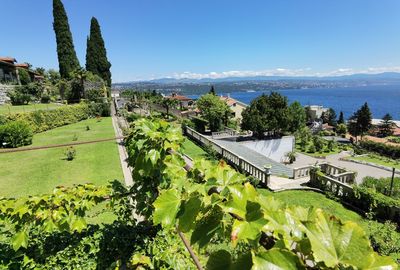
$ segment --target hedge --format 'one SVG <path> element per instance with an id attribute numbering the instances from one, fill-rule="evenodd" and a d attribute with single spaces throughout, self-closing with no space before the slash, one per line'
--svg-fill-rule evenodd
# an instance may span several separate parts
<path id="1" fill-rule="evenodd" d="M 360 142 L 360 145 L 363 149 L 381 154 L 394 159 L 399 159 L 400 157 L 400 147 L 383 143 L 375 142 L 368 140 L 364 140 Z"/>
<path id="2" fill-rule="evenodd" d="M 337 194 L 331 194 L 331 188 L 322 184 L 321 177 L 326 177 L 323 173 L 317 170 L 310 172 L 312 181 L 308 182 L 310 186 L 314 187 L 326 192 L 331 195 L 341 200 L 342 202 L 350 205 L 357 209 L 361 210 L 365 213 L 371 213 L 377 218 L 383 220 L 390 220 L 396 222 L 400 227 L 400 199 L 392 198 L 378 192 L 373 188 L 366 187 L 360 186 L 353 186 L 353 191 L 346 196 L 342 196 Z"/>
<path id="3" fill-rule="evenodd" d="M 31 128 L 26 122 L 20 121 L 12 121 L 7 123 L 0 126 L 0 147 L 14 148 L 22 146 L 31 144 L 33 135 Z"/>
<path id="4" fill-rule="evenodd" d="M 75 105 L 61 106 L 62 107 L 52 110 L 40 110 L 31 112 L 10 114 L 5 116 L 5 122 L 18 121 L 23 121 L 27 123 L 31 128 L 34 133 L 42 132 L 58 127 L 78 122 L 92 117 L 103 116 L 110 116 L 110 105 L 107 103 L 92 103 L 88 104 L 83 103 Z"/>

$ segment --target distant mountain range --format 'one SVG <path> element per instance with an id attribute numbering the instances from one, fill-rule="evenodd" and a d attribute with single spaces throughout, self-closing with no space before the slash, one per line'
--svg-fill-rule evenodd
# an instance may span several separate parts
<path id="1" fill-rule="evenodd" d="M 141 81 L 141 82 L 159 84 L 167 84 L 190 83 L 218 83 L 241 82 L 250 81 L 254 82 L 261 81 L 360 81 L 380 81 L 384 80 L 395 81 L 400 81 L 400 73 L 392 72 L 383 72 L 385 73 L 373 74 L 357 74 L 338 76 L 327 76 L 323 77 L 313 76 L 264 76 L 242 77 L 229 77 L 213 79 L 213 78 L 194 79 L 184 78 L 180 79 L 170 78 L 163 78 L 151 80 Z M 135 82 L 117 83 L 118 84 L 135 84 L 140 82 L 136 80 Z"/>

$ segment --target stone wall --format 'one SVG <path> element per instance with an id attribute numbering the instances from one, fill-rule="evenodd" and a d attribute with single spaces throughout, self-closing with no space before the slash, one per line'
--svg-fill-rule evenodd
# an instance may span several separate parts
<path id="1" fill-rule="evenodd" d="M 7 95 L 7 92 L 11 90 L 16 86 L 14 85 L 6 85 L 0 84 L 0 105 L 3 105 L 6 101 L 10 100 L 9 99 Z"/>

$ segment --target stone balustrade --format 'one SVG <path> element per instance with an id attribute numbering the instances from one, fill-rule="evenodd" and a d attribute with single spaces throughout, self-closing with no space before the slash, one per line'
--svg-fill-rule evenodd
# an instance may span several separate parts
<path id="1" fill-rule="evenodd" d="M 309 177 L 310 175 L 310 171 L 313 166 L 309 165 L 307 166 L 306 166 L 295 168 L 293 170 L 293 179 L 296 179 L 305 177 Z"/>
<path id="2" fill-rule="evenodd" d="M 186 127 L 184 131 L 186 135 L 190 137 L 200 143 L 204 145 L 209 145 L 228 162 L 238 168 L 242 171 L 254 177 L 266 186 L 270 185 L 269 184 L 270 174 L 270 168 L 260 168 L 252 163 L 237 155 L 225 148 L 213 142 L 205 136 L 190 128 Z"/>

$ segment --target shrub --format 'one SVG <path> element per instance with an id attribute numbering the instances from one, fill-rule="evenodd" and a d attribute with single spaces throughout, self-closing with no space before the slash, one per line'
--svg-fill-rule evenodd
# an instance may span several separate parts
<path id="1" fill-rule="evenodd" d="M 28 104 L 31 100 L 31 96 L 28 94 L 26 94 L 16 90 L 15 90 L 7 93 L 7 95 L 10 99 L 12 105 L 21 105 Z"/>
<path id="2" fill-rule="evenodd" d="M 208 121 L 199 117 L 192 117 L 192 119 L 191 119 L 195 127 L 195 130 L 201 133 L 203 133 L 205 132 L 205 128 L 208 122 L 206 122 Z"/>
<path id="3" fill-rule="evenodd" d="M 400 261 L 400 234 L 396 232 L 396 224 L 388 221 L 383 224 L 376 222 L 369 222 L 369 236 L 373 249 L 382 255 L 391 256 L 398 261 Z"/>
<path id="4" fill-rule="evenodd" d="M 388 137 L 388 141 L 391 142 L 400 144 L 400 137 L 396 137 L 392 136 L 390 137 Z"/>
<path id="5" fill-rule="evenodd" d="M 11 121 L 13 122 L 8 122 L 1 126 L 0 127 L 0 142 L 1 146 L 14 148 L 22 146 L 31 144 L 32 142 L 33 133 L 30 127 L 26 122 L 20 121 Z"/>
<path id="6" fill-rule="evenodd" d="M 316 148 L 313 142 L 309 147 L 308 150 L 309 153 L 315 153 L 316 152 Z"/>
<path id="7" fill-rule="evenodd" d="M 6 115 L 6 121 L 9 122 L 20 120 L 27 122 L 32 129 L 33 133 L 38 133 L 58 127 L 65 125 L 75 123 L 87 119 L 91 117 L 102 116 L 106 116 L 110 111 L 108 103 L 98 105 L 94 103 L 94 104 L 82 104 L 63 106 L 59 108 L 52 110 L 40 110 L 31 112 L 23 113 L 19 113 Z"/>
<path id="8" fill-rule="evenodd" d="M 362 183 L 361 185 L 362 187 L 373 188 L 380 193 L 387 195 L 389 191 L 391 182 L 391 178 L 390 177 L 377 179 L 378 178 L 370 177 L 369 176 L 364 178 Z M 400 199 L 400 177 L 396 177 L 393 182 L 393 187 L 391 195 L 393 197 Z"/>
<path id="9" fill-rule="evenodd" d="M 364 140 L 360 142 L 360 146 L 365 149 L 369 151 L 372 151 L 391 158 L 396 159 L 400 158 L 400 146 L 396 146 L 383 143 L 375 142 L 367 140 Z"/>
<path id="10" fill-rule="evenodd" d="M 26 85 L 30 83 L 31 82 L 31 78 L 27 70 L 23 68 L 18 68 L 18 73 L 20 81 L 22 85 Z"/>
<path id="11" fill-rule="evenodd" d="M 76 157 L 76 150 L 71 146 L 72 147 L 68 147 L 65 151 L 65 154 L 66 160 L 71 161 Z"/>
<path id="12" fill-rule="evenodd" d="M 44 93 L 41 97 L 41 98 L 40 102 L 43 103 L 47 104 L 48 103 L 49 103 L 51 98 L 50 97 L 49 95 L 45 94 Z"/>

